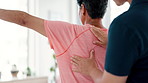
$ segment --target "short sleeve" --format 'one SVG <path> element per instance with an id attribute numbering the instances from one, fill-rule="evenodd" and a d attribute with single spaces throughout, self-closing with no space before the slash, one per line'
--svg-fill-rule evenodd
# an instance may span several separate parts
<path id="1" fill-rule="evenodd" d="M 121 76 L 128 76 L 132 68 L 132 67 L 135 63 L 138 58 L 139 52 L 139 48 L 138 50 L 139 45 L 138 41 L 139 43 L 137 32 L 126 24 L 121 23 L 117 22 L 113 22 L 111 26 L 110 27 L 108 35 L 108 41 L 109 41 L 108 43 L 106 56 L 105 69 L 108 72 L 114 75 Z"/>
<path id="2" fill-rule="evenodd" d="M 45 20 L 44 23 L 45 31 L 49 41 L 51 48 L 55 50 L 54 51 L 57 53 L 55 54 L 63 53 L 61 52 L 65 51 L 72 41 L 76 36 L 78 33 L 78 31 L 76 31 L 78 26 L 76 25 L 65 22 L 57 21 L 49 21 Z"/>

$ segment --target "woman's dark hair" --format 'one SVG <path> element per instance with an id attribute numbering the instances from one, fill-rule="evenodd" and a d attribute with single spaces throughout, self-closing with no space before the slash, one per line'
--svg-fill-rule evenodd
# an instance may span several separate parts
<path id="1" fill-rule="evenodd" d="M 108 0 L 77 0 L 78 3 L 81 8 L 81 6 L 83 3 L 89 15 L 92 19 L 101 18 L 103 18 L 104 14 L 105 14 L 108 2 Z"/>

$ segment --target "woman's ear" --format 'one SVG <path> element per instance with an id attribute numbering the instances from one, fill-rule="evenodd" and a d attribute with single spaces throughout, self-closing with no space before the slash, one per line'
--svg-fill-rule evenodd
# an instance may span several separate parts
<path id="1" fill-rule="evenodd" d="M 84 17 L 86 14 L 86 9 L 83 3 L 81 6 L 81 12 Z"/>

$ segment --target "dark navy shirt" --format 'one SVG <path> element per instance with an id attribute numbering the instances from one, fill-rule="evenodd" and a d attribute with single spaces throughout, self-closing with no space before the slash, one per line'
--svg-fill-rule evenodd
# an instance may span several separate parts
<path id="1" fill-rule="evenodd" d="M 124 13 L 116 18 L 112 23 L 109 30 L 109 34 L 108 38 L 109 42 L 108 42 L 106 58 L 105 66 L 105 70 L 110 73 L 119 76 L 128 76 L 127 83 L 148 83 L 148 0 L 133 0 L 129 10 Z"/>

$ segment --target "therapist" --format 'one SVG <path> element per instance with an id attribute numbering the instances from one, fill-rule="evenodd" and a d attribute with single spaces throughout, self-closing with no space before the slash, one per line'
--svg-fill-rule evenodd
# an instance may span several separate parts
<path id="1" fill-rule="evenodd" d="M 90 56 L 89 58 L 83 58 L 76 56 L 75 55 L 72 59 L 73 63 L 76 67 L 73 71 L 82 73 L 82 74 L 90 76 L 96 83 L 144 83 L 148 83 L 148 0 L 114 0 L 116 4 L 120 6 L 126 2 L 128 2 L 131 4 L 129 10 L 119 16 L 114 20 L 110 26 L 109 32 L 108 35 L 108 41 L 106 59 L 104 72 L 102 72 L 96 67 L 94 54 L 95 54 L 94 50 L 91 51 Z"/>

